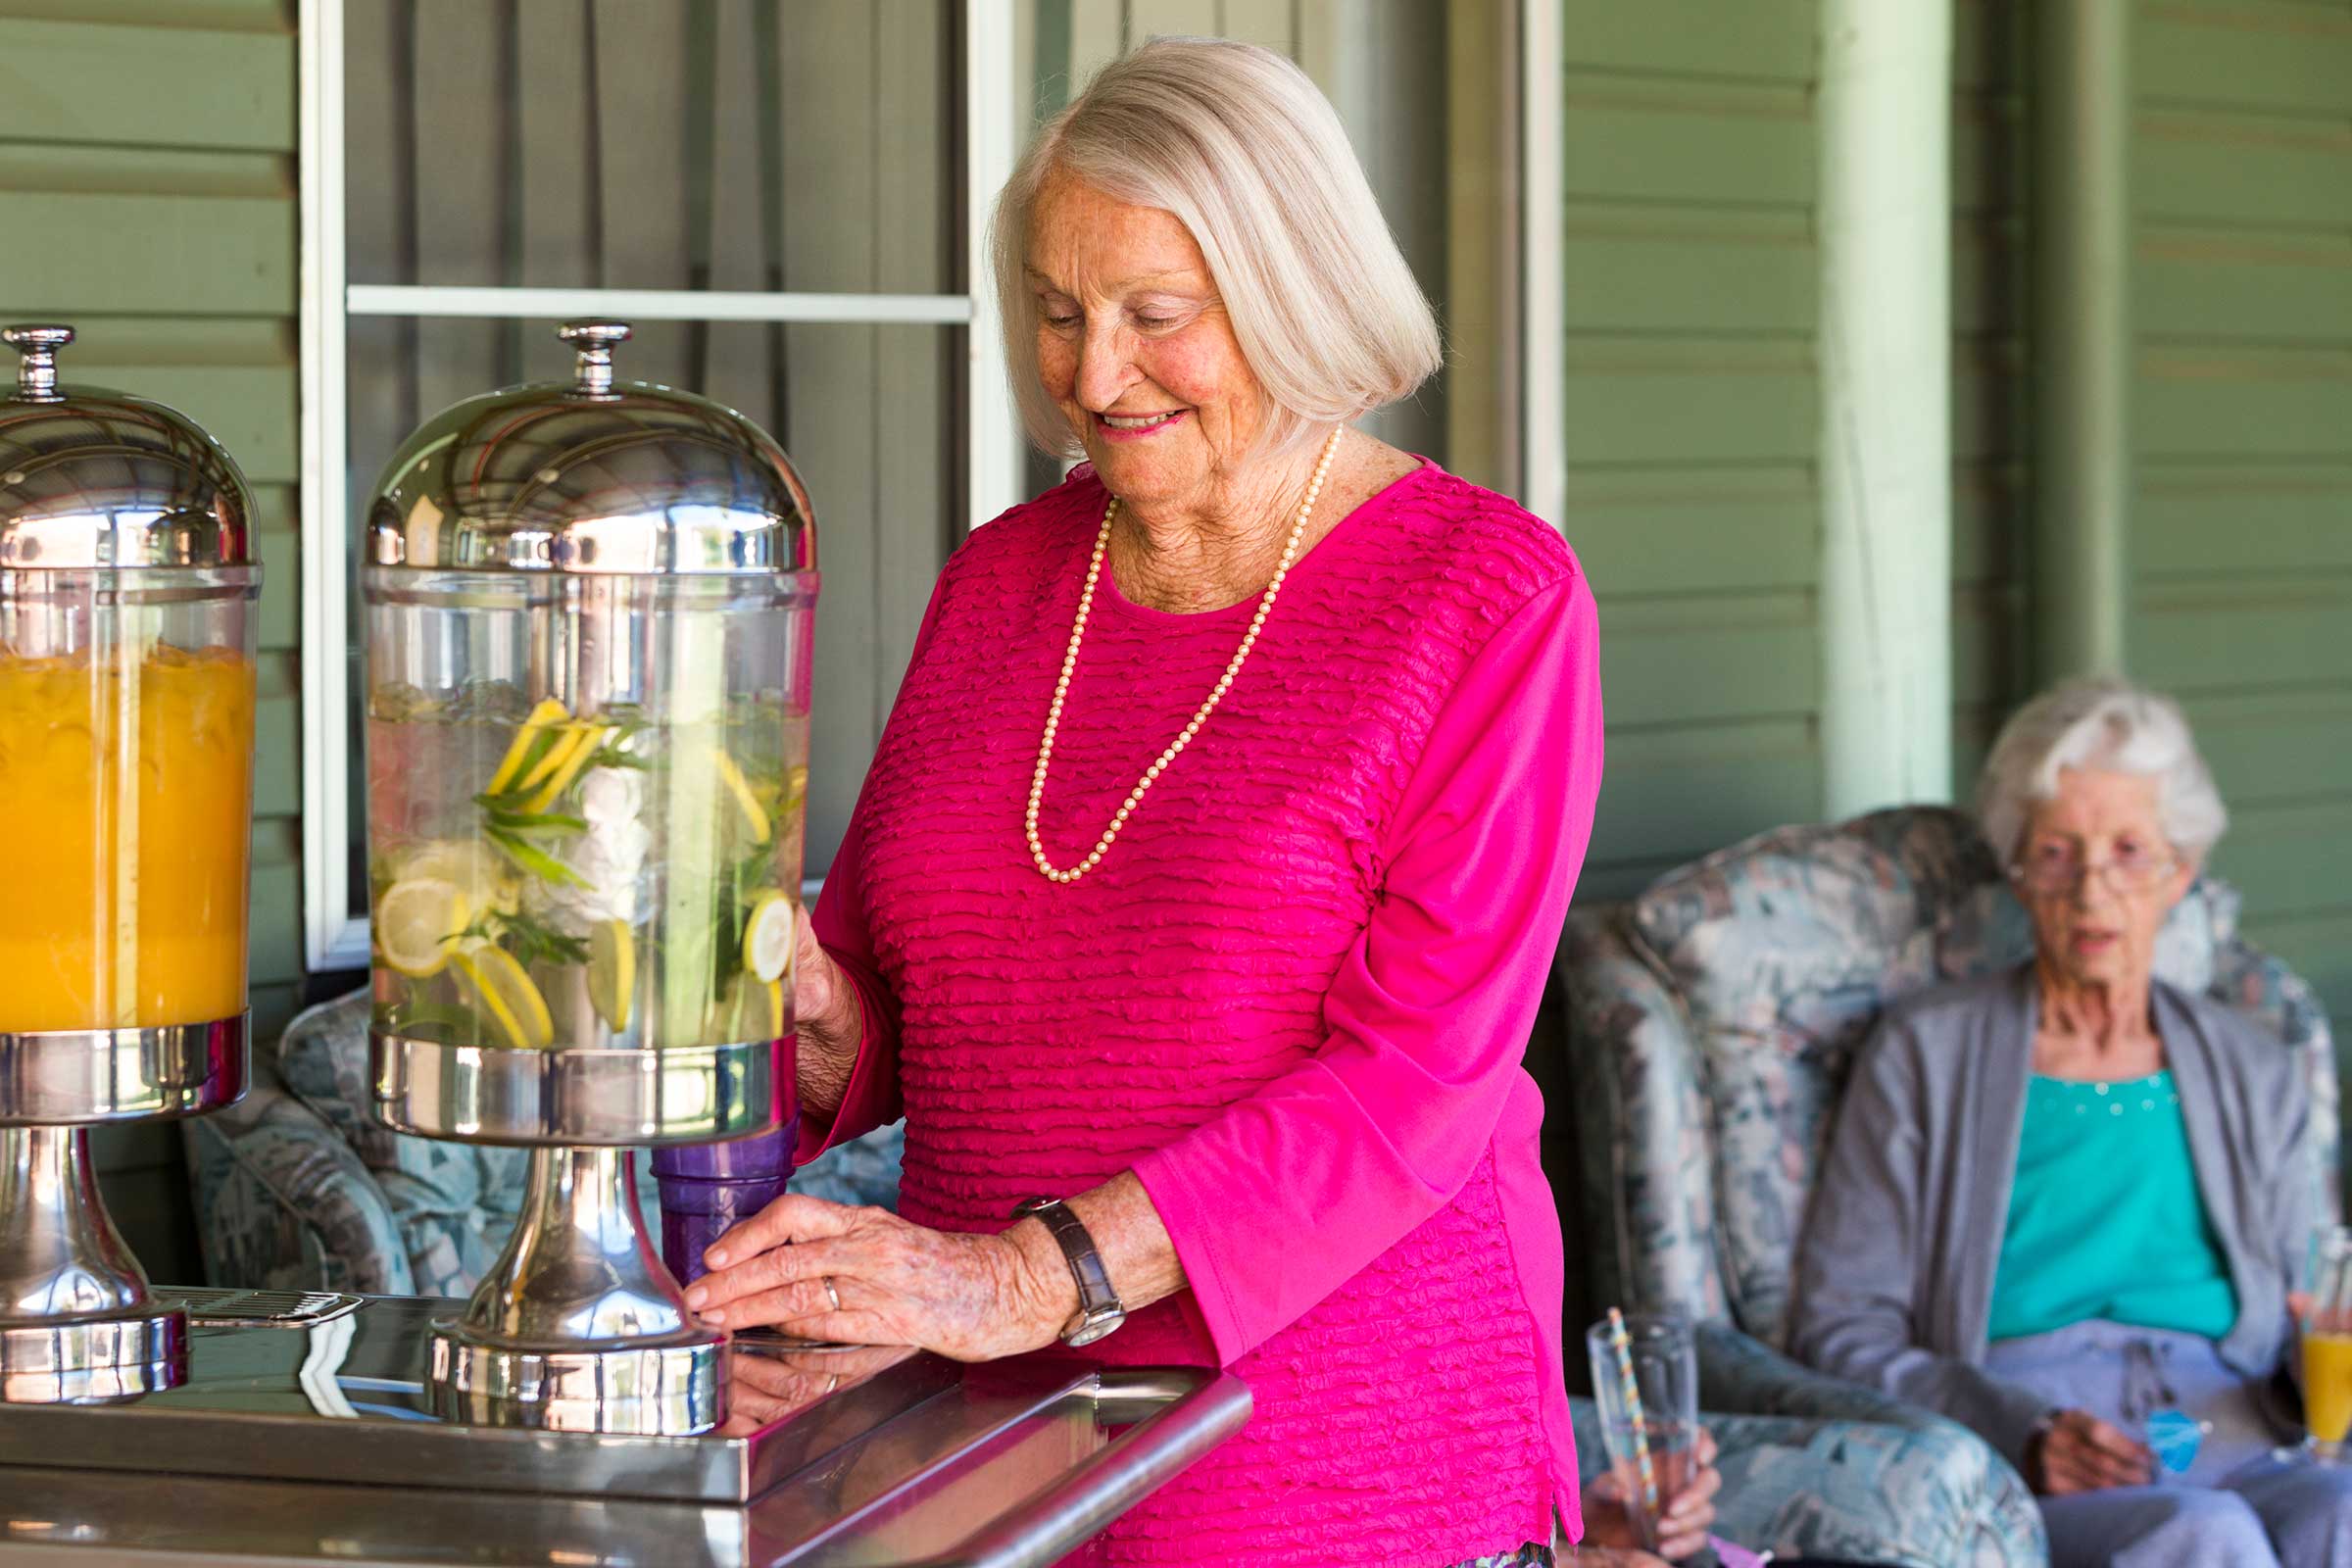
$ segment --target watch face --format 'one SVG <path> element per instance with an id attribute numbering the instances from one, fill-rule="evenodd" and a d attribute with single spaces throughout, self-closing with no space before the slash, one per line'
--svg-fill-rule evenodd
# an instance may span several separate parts
<path id="1" fill-rule="evenodd" d="M 1089 1314 L 1075 1330 L 1064 1336 L 1064 1343 L 1072 1348 L 1081 1348 L 1104 1338 L 1124 1322 L 1124 1311 L 1115 1308 L 1103 1311 L 1100 1316 Z"/>

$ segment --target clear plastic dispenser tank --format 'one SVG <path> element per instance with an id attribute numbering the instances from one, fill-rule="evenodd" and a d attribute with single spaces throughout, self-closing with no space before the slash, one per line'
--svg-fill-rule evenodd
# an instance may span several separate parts
<path id="1" fill-rule="evenodd" d="M 108 1402 L 177 1385 L 185 1378 L 185 1314 L 160 1307 L 102 1206 L 89 1158 L 87 1128 L 198 1114 L 231 1102 L 243 1092 L 247 1062 L 247 941 L 256 682 L 251 498 L 238 468 L 220 445 L 172 409 L 121 393 L 58 385 L 56 357 L 75 336 L 67 325 L 14 325 L 0 335 L 21 356 L 15 389 L 0 402 L 0 824 L 7 824 L 7 897 L 0 897 L 0 1402 Z"/>
<path id="2" fill-rule="evenodd" d="M 816 563 L 807 492 L 776 442 L 742 416 L 692 394 L 612 377 L 624 324 L 581 321 L 561 329 L 578 353 L 574 381 L 511 389 L 459 403 L 419 427 L 388 465 L 367 519 L 367 735 L 377 1111 L 389 1125 L 429 1137 L 533 1147 L 530 1184 L 514 1236 L 459 1319 L 436 1330 L 432 1380 L 448 1413 L 475 1421 L 644 1434 L 700 1432 L 724 1417 L 719 1334 L 694 1325 L 640 1221 L 628 1151 L 768 1134 L 794 1118 L 790 966 L 801 873 Z"/>

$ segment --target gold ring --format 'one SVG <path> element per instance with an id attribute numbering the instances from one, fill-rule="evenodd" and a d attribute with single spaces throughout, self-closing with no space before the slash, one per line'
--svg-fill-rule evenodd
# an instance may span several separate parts
<path id="1" fill-rule="evenodd" d="M 831 1276 L 822 1277 L 822 1282 L 832 1312 L 839 1313 L 842 1308 L 837 1290 Z"/>

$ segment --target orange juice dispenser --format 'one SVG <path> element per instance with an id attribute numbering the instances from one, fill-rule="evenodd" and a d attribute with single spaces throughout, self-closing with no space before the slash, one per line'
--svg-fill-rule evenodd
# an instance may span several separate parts
<path id="1" fill-rule="evenodd" d="M 246 955 L 256 680 L 251 498 L 238 467 L 219 444 L 172 409 L 131 395 L 57 384 L 56 357 L 75 335 L 65 325 L 18 325 L 0 331 L 21 358 L 16 388 L 0 405 L 0 858 L 7 870 L 0 906 L 0 1402 L 103 1402 L 176 1385 L 185 1375 L 185 1316 L 160 1307 L 101 1203 L 89 1155 L 89 1127 L 184 1117 L 226 1105 L 243 1092 L 247 1060 Z"/>

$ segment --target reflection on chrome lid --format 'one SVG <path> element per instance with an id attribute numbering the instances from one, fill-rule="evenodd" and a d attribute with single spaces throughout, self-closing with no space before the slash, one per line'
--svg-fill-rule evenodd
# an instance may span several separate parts
<path id="1" fill-rule="evenodd" d="M 424 422 L 389 461 L 368 511 L 368 559 L 374 565 L 609 574 L 748 574 L 808 571 L 815 567 L 813 518 L 806 489 L 782 448 L 750 418 L 710 400 L 661 385 L 613 379 L 613 349 L 630 335 L 623 323 L 592 321 L 565 324 L 560 334 L 578 351 L 572 382 L 528 384 L 464 400 Z"/>
<path id="2" fill-rule="evenodd" d="M 238 567 L 252 564 L 252 498 L 244 477 L 223 447 L 191 420 L 165 405 L 120 392 L 59 383 L 57 357 L 75 338 L 74 328 L 60 324 L 21 324 L 0 328 L 0 338 L 20 355 L 16 384 L 0 402 L 0 569 Z"/>

